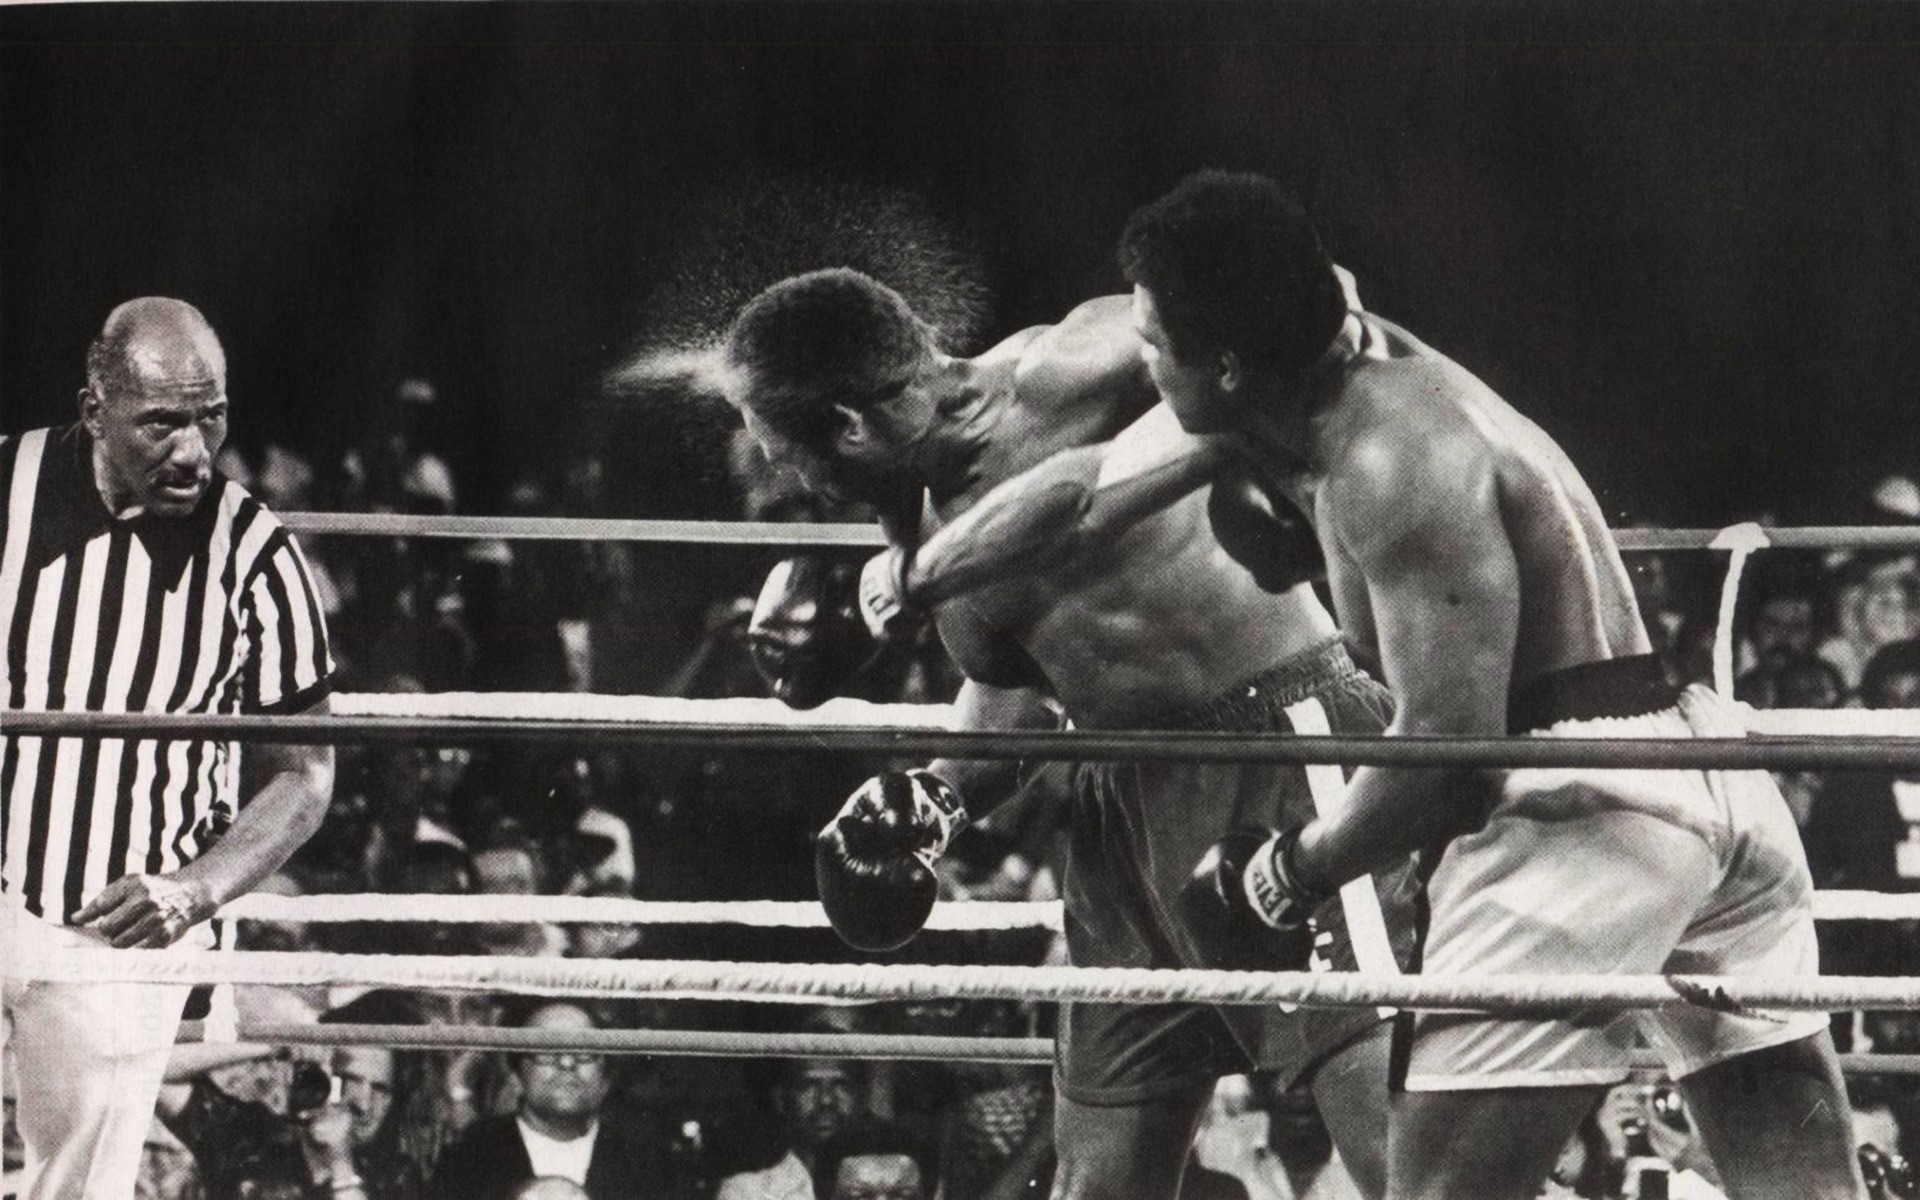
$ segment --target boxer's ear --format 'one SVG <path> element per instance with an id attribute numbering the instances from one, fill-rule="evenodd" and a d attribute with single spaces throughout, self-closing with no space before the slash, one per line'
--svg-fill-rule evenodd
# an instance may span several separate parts
<path id="1" fill-rule="evenodd" d="M 868 414 L 862 410 L 840 403 L 834 403 L 831 420 L 834 446 L 842 451 L 861 447 L 871 440 L 873 435 Z"/>
<path id="2" fill-rule="evenodd" d="M 1216 382 L 1222 392 L 1231 393 L 1236 392 L 1244 383 L 1246 378 L 1244 365 L 1235 351 L 1225 350 L 1220 352 L 1216 361 Z"/>

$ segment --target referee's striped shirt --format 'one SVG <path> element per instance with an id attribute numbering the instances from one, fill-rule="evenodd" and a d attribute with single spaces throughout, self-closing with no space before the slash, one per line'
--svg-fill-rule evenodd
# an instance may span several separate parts
<path id="1" fill-rule="evenodd" d="M 300 551 L 281 523 L 244 489 L 216 473 L 195 511 L 184 517 L 111 517 L 94 484 L 91 438 L 77 425 L 0 439 L 0 503 L 5 503 L 0 555 L 0 673 L 8 708 L 163 713 L 294 712 L 327 695 L 332 665 L 319 604 Z M 197 855 L 238 809 L 238 744 L 223 742 L 0 736 L 0 884 L 9 902 L 61 924 L 112 880 L 124 874 L 172 872 Z"/>

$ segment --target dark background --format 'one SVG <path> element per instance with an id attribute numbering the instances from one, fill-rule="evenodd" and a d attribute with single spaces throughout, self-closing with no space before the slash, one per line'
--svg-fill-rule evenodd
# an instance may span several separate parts
<path id="1" fill-rule="evenodd" d="M 644 6 L 89 6 L 0 9 L 0 399 L 8 431 L 68 418 L 87 339 L 111 305 L 138 293 L 174 293 L 202 306 L 228 343 L 239 434 L 289 438 L 323 456 L 365 422 L 407 371 L 434 378 L 460 417 L 442 436 L 484 510 L 514 472 L 609 431 L 588 418 L 606 373 L 648 335 L 649 300 L 714 190 L 801 174 L 910 190 L 977 251 L 996 301 L 989 334 L 1053 319 L 1084 297 L 1120 287 L 1111 249 L 1127 212 L 1203 164 L 1262 168 L 1297 186 L 1370 303 L 1473 368 L 1563 438 L 1617 518 L 1710 524 L 1767 510 L 1790 520 L 1837 520 L 1882 471 L 1914 468 L 1920 355 L 1920 12 L 1868 5 L 1560 8 L 1553 6 L 679 5 Z M 690 491 L 630 447 L 615 465 L 631 512 L 686 511 Z M 667 444 L 628 427 L 622 446 Z"/>

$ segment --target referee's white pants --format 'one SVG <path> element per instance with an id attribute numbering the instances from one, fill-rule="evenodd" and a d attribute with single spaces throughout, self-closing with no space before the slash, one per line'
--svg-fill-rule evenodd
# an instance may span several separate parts
<path id="1" fill-rule="evenodd" d="M 95 934 L 47 923 L 20 909 L 15 897 L 0 897 L 0 967 L 4 973 L 4 1022 L 0 1026 L 0 1058 L 16 1064 L 17 1122 L 25 1147 L 24 1189 L 18 1200 L 129 1200 L 133 1195 L 144 1141 L 153 1119 L 159 1089 L 189 988 L 181 985 L 46 983 L 20 977 L 34 958 L 73 948 L 98 948 L 105 943 Z M 204 925 L 175 947 L 180 953 L 196 953 L 209 939 Z"/>

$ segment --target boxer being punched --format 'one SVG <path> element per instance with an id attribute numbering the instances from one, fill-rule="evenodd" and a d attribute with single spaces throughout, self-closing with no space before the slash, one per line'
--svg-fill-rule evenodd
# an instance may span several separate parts
<path id="1" fill-rule="evenodd" d="M 972 728 L 1044 727 L 1057 721 L 1049 696 L 1080 727 L 1378 731 L 1391 709 L 1383 691 L 1354 667 L 1306 580 L 1320 568 L 1310 532 L 1237 487 L 1190 496 L 1127 530 L 1082 562 L 1029 565 L 936 608 L 935 621 L 968 679 L 958 705 Z M 1155 398 L 1124 296 L 1089 301 L 1056 325 L 1025 330 L 974 359 L 949 357 L 897 293 L 853 271 L 829 270 L 788 279 L 757 296 L 737 317 L 726 344 L 733 399 L 772 463 L 795 470 L 818 492 L 870 501 L 903 550 L 963 512 L 986 490 L 1057 451 L 1104 441 L 1149 411 Z M 1217 1076 L 1259 1065 L 1311 1083 L 1345 1159 L 1369 1195 L 1381 1192 L 1387 1033 L 1376 1013 L 1282 1012 L 1236 1007 L 1070 1005 L 1062 1016 L 1057 1065 L 1057 1197 L 1174 1197 L 1196 1124 Z M 1262 927 L 1196 929 L 1176 912 L 1194 858 L 1236 827 L 1304 820 L 1338 790 L 1339 776 L 1278 765 L 1088 764 L 1076 769 L 1067 898 L 1069 955 L 1077 965 L 1250 966 L 1283 958 L 1282 936 Z M 933 899 L 931 864 L 996 765 L 941 761 L 864 786 L 819 839 L 821 894 L 842 936 L 869 949 L 898 945 L 917 929 Z M 1411 876 L 1404 864 L 1392 864 L 1325 912 L 1322 954 L 1339 969 L 1395 970 L 1394 948 L 1410 944 Z M 1263 565 L 1258 581 L 1223 551 L 1209 523 L 1220 529 L 1256 529 Z"/>
<path id="2" fill-rule="evenodd" d="M 1653 657 L 1623 565 L 1594 495 L 1557 444 L 1472 375 L 1394 324 L 1364 311 L 1301 212 L 1273 183 L 1255 176 L 1203 173 L 1133 216 L 1121 248 L 1148 365 L 1168 410 L 1191 435 L 1145 423 L 1104 447 L 1073 451 L 998 489 L 912 562 L 897 553 L 878 580 L 937 596 L 1026 558 L 1097 564 L 1132 515 L 1181 495 L 1226 462 L 1251 465 L 1313 517 L 1343 628 L 1374 646 L 1399 704 L 1389 734 L 1626 737 L 1738 736 L 1733 709 L 1704 688 L 1676 694 Z M 1765 772 L 1363 769 L 1352 776 L 1344 805 L 1266 839 L 1232 838 L 1201 864 L 1199 894 L 1218 902 L 1212 919 L 1295 928 L 1340 883 L 1422 847 L 1443 848 L 1429 882 L 1431 921 L 1421 964 L 1425 974 L 1814 974 L 1811 881 L 1791 815 Z M 1426 1013 L 1413 1026 L 1404 1092 L 1393 1097 L 1389 1183 L 1393 1197 L 1531 1198 L 1573 1129 L 1626 1070 L 1622 1053 L 1637 1021 L 1664 1051 L 1732 1197 L 1828 1198 L 1861 1194 L 1841 1082 L 1822 1014 L 1727 1013 L 1698 1009 L 1559 1021 Z"/>

